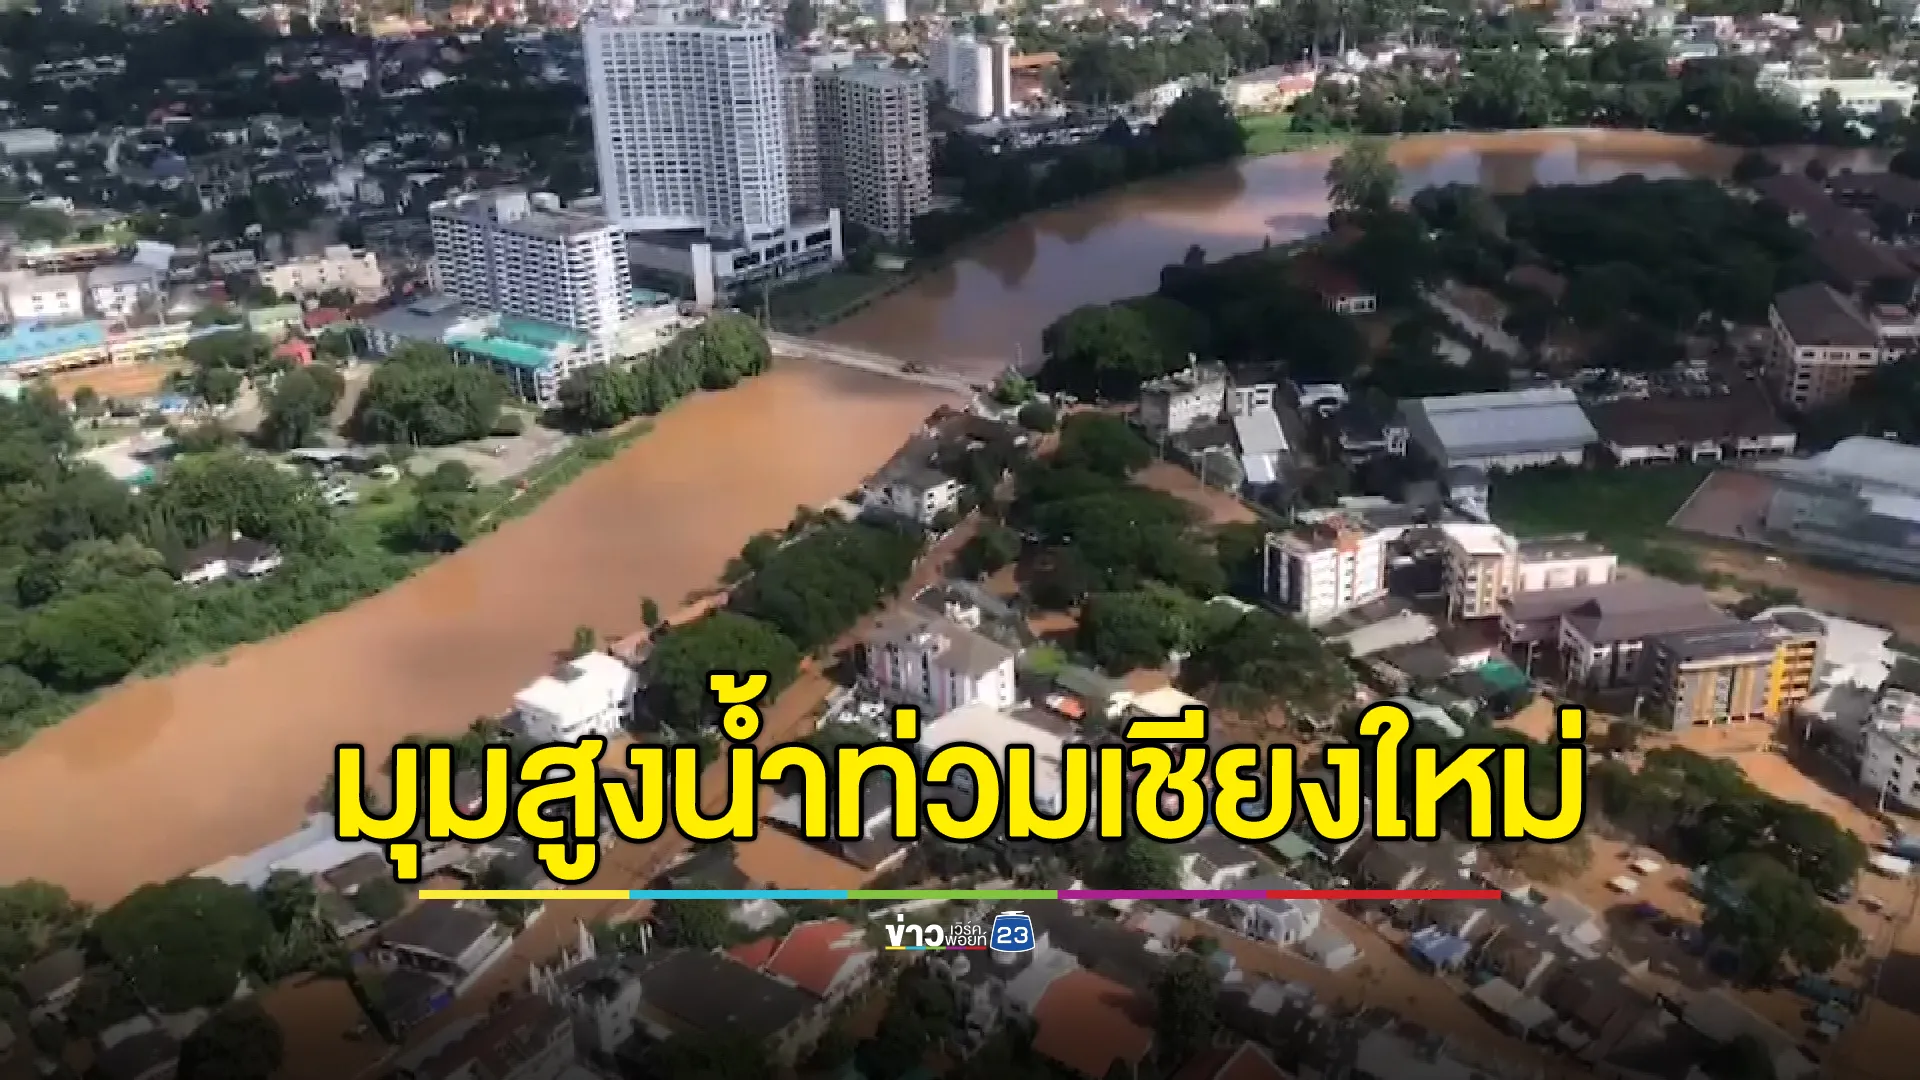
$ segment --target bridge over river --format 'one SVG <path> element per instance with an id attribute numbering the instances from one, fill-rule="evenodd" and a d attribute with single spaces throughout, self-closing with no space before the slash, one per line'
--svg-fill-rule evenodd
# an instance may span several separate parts
<path id="1" fill-rule="evenodd" d="M 893 356 L 771 331 L 767 336 L 775 355 L 816 360 L 969 396 L 984 391 L 987 387 L 975 384 L 956 374 L 912 368 L 908 362 Z"/>

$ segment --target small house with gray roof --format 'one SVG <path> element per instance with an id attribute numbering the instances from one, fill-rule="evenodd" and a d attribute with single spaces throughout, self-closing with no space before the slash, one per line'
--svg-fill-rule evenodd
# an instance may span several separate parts
<path id="1" fill-rule="evenodd" d="M 1516 594 L 1504 603 L 1501 618 L 1502 642 L 1510 653 L 1523 657 L 1529 665 L 1543 652 L 1562 660 L 1565 682 L 1600 689 L 1622 684 L 1635 678 L 1644 642 L 1659 635 L 1726 625 L 1734 621 L 1700 589 L 1659 578 L 1626 578 L 1590 586 Z"/>
<path id="2" fill-rule="evenodd" d="M 1556 464 L 1578 465 L 1584 461 L 1587 449 L 1598 442 L 1597 433 L 1573 391 L 1562 387 L 1546 387 L 1516 391 L 1421 398 L 1401 402 L 1400 409 L 1412 443 L 1442 472 L 1463 465 L 1485 470 L 1525 468 Z"/>

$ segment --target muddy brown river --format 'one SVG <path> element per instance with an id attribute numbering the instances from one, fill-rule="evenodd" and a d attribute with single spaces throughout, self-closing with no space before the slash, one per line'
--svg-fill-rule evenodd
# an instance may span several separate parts
<path id="1" fill-rule="evenodd" d="M 184 873 L 276 838 L 295 826 L 326 774 L 336 742 L 391 743 L 409 732 L 453 731 L 504 707 L 514 692 L 549 667 L 580 623 L 610 634 L 633 630 L 648 595 L 668 610 L 709 585 L 749 535 L 853 489 L 944 396 L 892 380 L 793 363 L 738 389 L 685 402 L 618 458 L 595 469 L 531 514 L 383 594 L 276 639 L 163 678 L 122 687 L 0 762 L 0 881 L 32 876 L 61 883 L 85 900 L 109 903 L 142 882 Z M 1317 231 L 1327 210 L 1323 178 L 1330 152 L 1273 156 L 1141 187 L 1021 221 L 909 288 L 831 330 L 831 339 L 983 375 L 1034 352 L 1043 327 L 1073 307 L 1151 290 L 1161 268 L 1198 243 L 1213 257 Z M 1472 181 L 1508 191 L 1534 183 L 1595 182 L 1631 172 L 1663 177 L 1724 171 L 1732 152 L 1658 134 L 1527 134 L 1409 139 L 1395 148 L 1409 186 Z"/>

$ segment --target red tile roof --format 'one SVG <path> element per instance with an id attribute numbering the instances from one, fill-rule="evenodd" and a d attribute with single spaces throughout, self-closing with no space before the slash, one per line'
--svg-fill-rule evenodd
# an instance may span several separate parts
<path id="1" fill-rule="evenodd" d="M 860 929 L 840 919 L 822 919 L 794 927 L 763 966 L 763 970 L 819 997 L 826 997 L 847 965 L 873 953 Z"/>
<path id="2" fill-rule="evenodd" d="M 347 318 L 346 313 L 336 308 L 328 308 L 322 307 L 308 312 L 303 319 L 304 325 L 309 329 L 319 329 Z"/>
<path id="3" fill-rule="evenodd" d="M 1137 1068 L 1152 1050 L 1149 1005 L 1121 983 L 1080 968 L 1058 977 L 1043 993 L 1034 1011 L 1037 1028 L 1033 1044 L 1037 1053 L 1091 1080 L 1104 1080 L 1117 1060 Z"/>
<path id="4" fill-rule="evenodd" d="M 781 939 L 773 937 L 767 937 L 737 945 L 727 950 L 729 956 L 742 964 L 757 970 L 762 969 L 781 944 Z"/>

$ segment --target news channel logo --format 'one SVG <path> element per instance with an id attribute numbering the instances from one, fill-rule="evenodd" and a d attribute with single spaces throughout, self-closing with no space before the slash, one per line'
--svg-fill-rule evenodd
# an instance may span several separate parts
<path id="1" fill-rule="evenodd" d="M 1030 916 L 1018 911 L 998 912 L 989 924 L 967 923 L 948 926 L 932 923 L 919 924 L 907 923 L 905 913 L 896 913 L 894 922 L 883 925 L 888 951 L 993 951 L 999 953 L 1023 953 L 1033 951 L 1037 942 Z"/>

